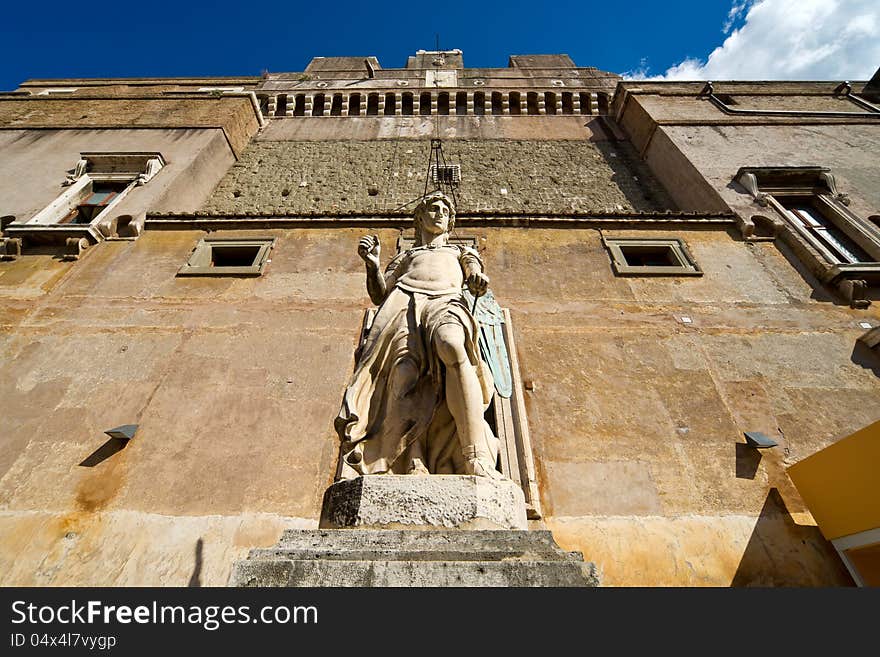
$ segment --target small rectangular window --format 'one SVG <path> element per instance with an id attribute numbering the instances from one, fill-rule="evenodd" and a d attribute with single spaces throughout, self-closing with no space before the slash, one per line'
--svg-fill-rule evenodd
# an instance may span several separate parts
<path id="1" fill-rule="evenodd" d="M 193 250 L 187 262 L 178 272 L 177 276 L 260 276 L 268 260 L 268 256 L 274 244 L 274 238 L 259 238 L 209 237 L 201 240 Z"/>
<path id="2" fill-rule="evenodd" d="M 632 238 L 605 238 L 604 243 L 611 256 L 612 266 L 616 275 L 627 276 L 702 276 L 702 271 L 697 265 L 683 241 L 677 238 L 650 239 Z"/>

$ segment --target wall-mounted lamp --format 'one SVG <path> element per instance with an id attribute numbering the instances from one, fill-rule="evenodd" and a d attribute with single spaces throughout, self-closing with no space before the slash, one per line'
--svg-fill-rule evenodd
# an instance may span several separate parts
<path id="1" fill-rule="evenodd" d="M 134 435 L 138 428 L 138 424 L 130 424 L 126 425 L 122 425 L 106 431 L 104 433 L 112 438 L 126 440 L 130 440 Z"/>
<path id="2" fill-rule="evenodd" d="M 779 444 L 763 433 L 756 431 L 750 431 L 748 432 L 744 432 L 747 444 L 752 447 L 757 448 L 769 448 L 777 446 Z"/>

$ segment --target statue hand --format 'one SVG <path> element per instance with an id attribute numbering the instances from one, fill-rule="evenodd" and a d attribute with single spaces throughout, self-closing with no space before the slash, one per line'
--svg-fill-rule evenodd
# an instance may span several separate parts
<path id="1" fill-rule="evenodd" d="M 475 297 L 481 296 L 485 294 L 488 288 L 490 278 L 481 272 L 474 272 L 468 276 L 466 283 L 469 290 Z"/>
<path id="2" fill-rule="evenodd" d="M 368 235 L 360 238 L 358 245 L 358 254 L 366 263 L 375 265 L 378 268 L 380 264 L 380 243 L 377 235 Z"/>

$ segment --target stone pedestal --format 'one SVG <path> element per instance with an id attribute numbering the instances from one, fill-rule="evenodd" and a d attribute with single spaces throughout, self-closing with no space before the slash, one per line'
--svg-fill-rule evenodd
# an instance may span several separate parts
<path id="1" fill-rule="evenodd" d="M 325 493 L 320 524 L 321 528 L 429 529 L 444 528 L 475 529 L 527 529 L 525 500 L 521 488 L 509 480 L 494 480 L 484 477 L 453 475 L 414 476 L 410 475 L 376 475 L 340 481 L 329 487 Z"/>
<path id="2" fill-rule="evenodd" d="M 521 489 L 511 481 L 459 475 L 373 475 L 334 483 L 325 493 L 319 530 L 287 530 L 274 548 L 251 550 L 247 559 L 236 563 L 228 583 L 232 586 L 267 587 L 520 587 L 599 586 L 596 568 L 576 552 L 565 552 L 556 545 L 549 531 L 527 531 L 525 500 Z"/>

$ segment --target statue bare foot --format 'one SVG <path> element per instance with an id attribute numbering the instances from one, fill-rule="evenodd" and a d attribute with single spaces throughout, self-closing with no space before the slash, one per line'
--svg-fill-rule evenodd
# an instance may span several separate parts
<path id="1" fill-rule="evenodd" d="M 410 469 L 409 474 L 414 475 L 430 475 L 430 472 L 424 464 L 422 460 L 418 458 L 414 458 L 411 465 Z"/>
<path id="2" fill-rule="evenodd" d="M 464 467 L 466 475 L 484 476 L 493 479 L 500 480 L 505 478 L 503 474 L 496 469 L 494 459 L 484 454 L 480 454 L 475 447 L 463 448 L 463 454 L 465 461 Z"/>

